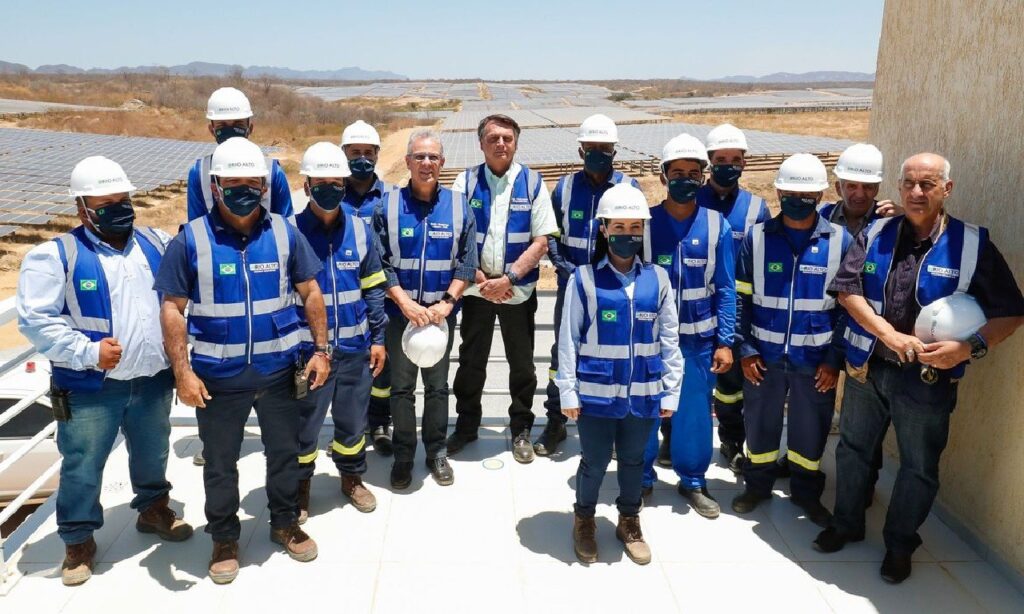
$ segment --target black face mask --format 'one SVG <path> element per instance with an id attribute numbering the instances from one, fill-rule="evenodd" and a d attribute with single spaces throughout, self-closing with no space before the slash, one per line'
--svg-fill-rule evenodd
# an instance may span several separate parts
<path id="1" fill-rule="evenodd" d="M 316 205 L 325 211 L 333 211 L 338 208 L 344 197 L 346 192 L 344 187 L 332 183 L 328 183 L 310 187 L 310 194 L 311 198 Z"/>
<path id="2" fill-rule="evenodd" d="M 712 165 L 711 172 L 712 178 L 717 185 L 724 188 L 731 188 L 737 184 L 743 170 L 741 165 L 723 164 Z"/>
<path id="3" fill-rule="evenodd" d="M 602 175 L 606 174 L 611 170 L 615 154 L 606 152 L 599 149 L 594 148 L 585 151 L 584 156 L 584 169 L 598 175 Z"/>
<path id="4" fill-rule="evenodd" d="M 687 203 L 696 199 L 698 191 L 702 184 L 702 181 L 688 178 L 676 178 L 668 181 L 668 192 L 674 202 L 681 203 Z"/>
<path id="5" fill-rule="evenodd" d="M 224 125 L 219 127 L 214 130 L 214 135 L 217 143 L 221 144 L 233 137 L 240 137 L 247 138 L 249 133 L 249 126 Z"/>
<path id="6" fill-rule="evenodd" d="M 780 198 L 781 209 L 783 214 L 790 219 L 798 221 L 805 219 L 815 213 L 817 202 L 816 198 L 796 195 L 787 195 Z"/>
<path id="7" fill-rule="evenodd" d="M 361 157 L 353 159 L 349 161 L 349 167 L 352 173 L 353 178 L 361 181 L 369 178 L 374 174 L 375 168 L 375 162 L 366 156 L 361 156 Z"/>
<path id="8" fill-rule="evenodd" d="M 105 205 L 96 209 L 87 209 L 89 218 L 93 226 L 103 237 L 122 237 L 126 235 L 132 230 L 135 217 L 135 213 L 130 198 L 126 198 L 121 201 Z"/>
<path id="9" fill-rule="evenodd" d="M 262 198 L 262 189 L 246 185 L 242 185 L 228 188 L 221 187 L 221 195 L 225 205 L 232 214 L 242 217 L 245 217 L 252 213 L 260 205 Z"/>
<path id="10" fill-rule="evenodd" d="M 636 256 L 643 249 L 643 234 L 638 235 L 625 234 L 621 235 L 607 235 L 608 243 L 610 251 L 621 258 L 627 259 Z"/>

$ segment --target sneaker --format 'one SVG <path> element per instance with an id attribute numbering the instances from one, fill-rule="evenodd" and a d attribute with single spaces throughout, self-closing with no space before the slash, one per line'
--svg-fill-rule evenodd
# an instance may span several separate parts
<path id="1" fill-rule="evenodd" d="M 745 490 L 744 492 L 736 496 L 732 502 L 732 507 L 733 511 L 739 514 L 746 514 L 755 510 L 761 502 L 770 499 L 770 495 L 761 495 L 749 490 Z"/>
<path id="2" fill-rule="evenodd" d="M 203 449 L 201 449 L 196 453 L 192 456 L 192 462 L 194 466 L 204 466 L 206 463 Z"/>
<path id="3" fill-rule="evenodd" d="M 364 485 L 360 475 L 346 474 L 341 474 L 341 489 L 343 494 L 348 497 L 354 507 L 359 511 L 365 513 L 369 513 L 374 511 L 377 503 L 374 495 Z"/>
<path id="4" fill-rule="evenodd" d="M 308 562 L 314 560 L 318 555 L 317 543 L 296 524 L 283 528 L 271 528 L 270 538 L 272 542 L 283 545 L 288 555 L 294 560 L 301 562 Z"/>
<path id="5" fill-rule="evenodd" d="M 700 515 L 706 518 L 712 519 L 717 518 L 720 514 L 720 505 L 709 493 L 706 487 L 695 489 L 686 488 L 681 482 L 676 489 L 680 495 L 687 499 L 691 507 Z"/>
<path id="6" fill-rule="evenodd" d="M 535 453 L 534 448 L 529 439 L 529 430 L 525 430 L 516 436 L 513 442 L 513 456 L 516 461 L 522 464 L 530 464 L 535 458 Z"/>
<path id="7" fill-rule="evenodd" d="M 428 469 L 437 483 L 442 486 L 448 486 L 453 484 L 454 480 L 454 475 L 453 470 L 446 457 L 442 457 L 437 459 L 426 459 L 426 465 Z"/>
<path id="8" fill-rule="evenodd" d="M 212 554 L 208 569 L 209 576 L 215 584 L 227 584 L 235 580 L 239 571 L 238 548 L 238 541 L 214 541 Z"/>
<path id="9" fill-rule="evenodd" d="M 616 536 L 624 545 L 624 549 L 627 556 L 635 563 L 639 565 L 645 565 L 651 562 L 651 552 L 649 547 L 644 540 L 642 534 L 639 521 L 639 516 L 630 516 L 620 515 L 616 531 Z"/>
<path id="10" fill-rule="evenodd" d="M 587 563 L 593 563 L 597 561 L 598 556 L 596 540 L 596 523 L 593 517 L 586 518 L 577 514 L 574 518 L 573 534 L 574 548 L 575 555 L 580 562 Z"/>
<path id="11" fill-rule="evenodd" d="M 86 541 L 79 544 L 65 545 L 66 555 L 61 568 L 62 582 L 65 586 L 76 586 L 82 584 L 91 578 L 97 547 L 94 539 L 90 536 Z"/>
<path id="12" fill-rule="evenodd" d="M 305 523 L 307 521 L 310 504 L 310 494 L 311 480 L 307 479 L 299 480 L 299 483 L 297 497 L 299 510 L 298 521 L 300 525 Z"/>
<path id="13" fill-rule="evenodd" d="M 179 542 L 187 540 L 193 533 L 193 527 L 179 518 L 175 512 L 168 507 L 170 497 L 166 495 L 140 513 L 137 522 L 136 527 L 139 532 L 155 534 L 165 541 Z"/>
<path id="14" fill-rule="evenodd" d="M 446 440 L 447 455 L 454 455 L 461 451 L 466 445 L 478 439 L 478 435 L 476 432 L 470 433 L 461 433 L 456 429 Z"/>
<path id="15" fill-rule="evenodd" d="M 379 455 L 387 457 L 393 455 L 393 446 L 391 432 L 391 428 L 384 426 L 380 426 L 374 428 L 371 434 L 374 448 Z"/>
<path id="16" fill-rule="evenodd" d="M 656 461 L 659 466 L 670 468 L 672 467 L 671 450 L 671 436 L 662 435 L 663 437 L 658 450 Z"/>
<path id="17" fill-rule="evenodd" d="M 393 489 L 400 490 L 410 487 L 412 479 L 412 474 L 413 462 L 409 461 L 395 461 L 392 466 L 390 477 L 390 482 Z"/>
<path id="18" fill-rule="evenodd" d="M 549 419 L 544 430 L 538 439 L 533 445 L 534 451 L 538 456 L 548 456 L 555 453 L 560 443 L 566 440 L 567 434 L 565 424 L 556 419 Z"/>

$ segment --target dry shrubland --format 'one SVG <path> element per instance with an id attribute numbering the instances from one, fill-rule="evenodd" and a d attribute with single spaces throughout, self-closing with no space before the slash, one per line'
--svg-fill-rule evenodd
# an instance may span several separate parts
<path id="1" fill-rule="evenodd" d="M 865 142 L 869 137 L 870 111 L 817 111 L 794 113 L 720 113 L 676 114 L 672 116 L 674 120 L 693 124 L 716 125 L 727 122 L 744 129 L 827 137 Z"/>

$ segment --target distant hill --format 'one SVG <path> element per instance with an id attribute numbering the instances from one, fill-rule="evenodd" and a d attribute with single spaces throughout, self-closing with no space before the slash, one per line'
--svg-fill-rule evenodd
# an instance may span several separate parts
<path id="1" fill-rule="evenodd" d="M 267 76 L 280 79 L 345 81 L 360 80 L 408 80 L 406 76 L 388 71 L 377 71 L 367 70 L 357 67 L 347 67 L 334 70 L 297 70 L 283 67 L 261 66 L 244 67 L 236 65 L 202 62 L 192 62 L 188 64 L 171 66 L 145 66 L 121 67 L 110 69 L 99 68 L 85 69 L 65 64 L 43 65 L 34 70 L 25 65 L 0 61 L 0 73 L 75 74 L 163 73 L 186 76 L 207 76 L 222 77 L 231 75 L 241 70 L 243 77 L 252 78 Z"/>
<path id="2" fill-rule="evenodd" d="M 704 79 L 704 81 L 736 83 L 808 83 L 831 82 L 873 82 L 875 78 L 875 73 L 871 73 L 840 71 L 815 71 L 803 73 L 792 73 L 780 72 L 758 77 L 747 75 L 737 75 L 727 76 L 715 79 Z"/>

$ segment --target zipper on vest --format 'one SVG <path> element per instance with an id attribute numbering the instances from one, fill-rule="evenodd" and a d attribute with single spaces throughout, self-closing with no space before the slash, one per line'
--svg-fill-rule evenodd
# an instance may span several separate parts
<path id="1" fill-rule="evenodd" d="M 630 315 L 629 319 L 630 323 L 629 342 L 629 354 L 630 374 L 628 382 L 626 383 L 627 401 L 627 406 L 631 409 L 631 385 L 633 381 L 635 357 L 633 336 L 635 319 L 634 298 L 638 289 L 639 275 L 637 275 L 633 283 L 634 287 L 633 298 L 627 292 L 627 297 Z"/>
<path id="2" fill-rule="evenodd" d="M 252 360 L 252 305 L 250 285 L 249 272 L 247 264 L 247 252 L 248 246 L 241 251 L 243 270 L 243 277 L 245 281 L 246 297 L 247 344 L 246 349 L 247 363 L 251 364 Z"/>
<path id="3" fill-rule="evenodd" d="M 429 235 L 429 214 L 423 218 L 422 225 L 422 245 L 420 263 L 420 270 L 419 293 L 418 298 L 422 305 L 425 290 L 424 284 L 425 268 L 425 255 L 428 237 Z M 453 241 L 456 240 L 453 234 Z"/>
<path id="4" fill-rule="evenodd" d="M 793 266 L 791 278 L 791 284 L 789 293 L 788 310 L 788 320 L 784 348 L 784 354 L 788 357 L 790 345 L 791 330 L 794 307 L 794 299 L 795 279 L 798 266 L 798 257 L 795 253 L 793 256 Z"/>
<path id="5" fill-rule="evenodd" d="M 338 324 L 339 320 L 338 316 L 339 300 L 337 289 L 336 272 L 336 266 L 334 257 L 335 253 L 333 247 L 333 241 L 329 241 L 329 261 L 331 272 L 330 276 L 332 283 L 334 318 L 335 318 L 334 327 L 335 334 L 333 341 L 337 343 L 340 333 Z"/>

